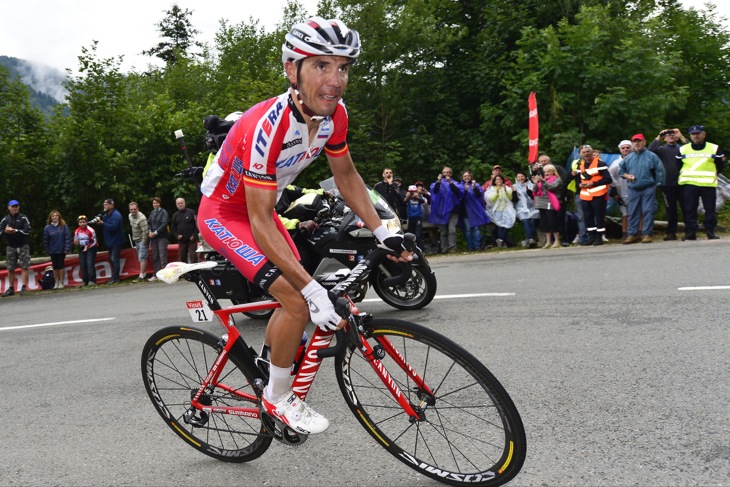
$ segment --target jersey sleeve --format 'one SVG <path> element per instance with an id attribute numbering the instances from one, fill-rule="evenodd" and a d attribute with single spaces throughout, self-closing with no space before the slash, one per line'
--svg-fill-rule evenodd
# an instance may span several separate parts
<path id="1" fill-rule="evenodd" d="M 335 158 L 342 157 L 348 154 L 349 150 L 347 143 L 347 135 L 349 122 L 346 109 L 343 103 L 341 101 L 332 117 L 335 128 L 335 132 L 328 141 L 324 148 L 327 156 Z"/>

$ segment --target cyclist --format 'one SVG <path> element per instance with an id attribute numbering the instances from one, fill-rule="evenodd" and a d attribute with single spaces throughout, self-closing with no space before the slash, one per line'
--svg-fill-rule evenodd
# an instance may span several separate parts
<path id="1" fill-rule="evenodd" d="M 401 255 L 392 260 L 412 260 L 412 253 L 406 249 L 403 237 L 389 232 L 381 223 L 373 207 L 362 179 L 354 166 L 347 144 L 348 117 L 342 99 L 351 66 L 360 53 L 359 34 L 337 19 L 327 20 L 315 17 L 292 27 L 282 46 L 282 58 L 290 86 L 287 92 L 253 106 L 234 124 L 203 181 L 198 223 L 204 240 L 223 256 L 230 260 L 245 277 L 269 292 L 283 306 L 272 315 L 267 327 L 264 345 L 270 347 L 270 378 L 262 399 L 262 405 L 266 412 L 299 433 L 310 434 L 322 432 L 329 426 L 328 420 L 305 404 L 292 392 L 290 371 L 304 330 L 309 320 L 324 330 L 336 330 L 346 323 L 335 311 L 332 295 L 311 277 L 300 264 L 297 249 L 274 211 L 275 205 L 283 189 L 321 153 L 325 153 L 337 186 L 352 209 L 374 233 L 381 246 Z"/>

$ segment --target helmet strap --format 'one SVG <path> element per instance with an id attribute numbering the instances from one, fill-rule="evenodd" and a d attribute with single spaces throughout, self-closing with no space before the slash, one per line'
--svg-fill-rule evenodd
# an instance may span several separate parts
<path id="1" fill-rule="evenodd" d="M 326 117 L 318 115 L 309 108 L 304 102 L 301 97 L 299 92 L 297 83 L 291 83 L 291 86 L 296 94 L 297 100 L 301 107 L 304 114 L 308 116 L 311 120 L 316 122 L 320 122 Z M 297 64 L 297 80 L 300 80 L 301 72 L 302 62 L 298 60 Z"/>

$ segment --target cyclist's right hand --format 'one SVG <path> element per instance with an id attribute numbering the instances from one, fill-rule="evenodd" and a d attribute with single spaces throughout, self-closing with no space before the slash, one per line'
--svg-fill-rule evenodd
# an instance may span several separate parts
<path id="1" fill-rule="evenodd" d="M 307 302 L 309 309 L 311 321 L 325 331 L 334 331 L 338 329 L 340 324 L 343 320 L 337 313 L 333 303 L 337 300 L 337 296 L 324 289 L 317 281 L 313 280 L 302 289 L 301 293 Z"/>

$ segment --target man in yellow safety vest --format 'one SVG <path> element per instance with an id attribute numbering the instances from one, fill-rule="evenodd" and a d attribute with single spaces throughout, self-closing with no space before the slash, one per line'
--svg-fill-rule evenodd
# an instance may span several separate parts
<path id="1" fill-rule="evenodd" d="M 706 141 L 706 133 L 703 125 L 694 125 L 689 128 L 691 143 L 683 145 L 680 149 L 680 153 L 677 157 L 682 164 L 679 175 L 678 184 L 683 187 L 685 218 L 685 234 L 682 241 L 696 240 L 696 233 L 698 226 L 697 217 L 699 202 L 701 198 L 705 213 L 704 228 L 708 239 L 719 239 L 714 230 L 717 224 L 716 209 L 717 174 L 722 171 L 726 157 L 721 148 L 717 145 Z"/>

